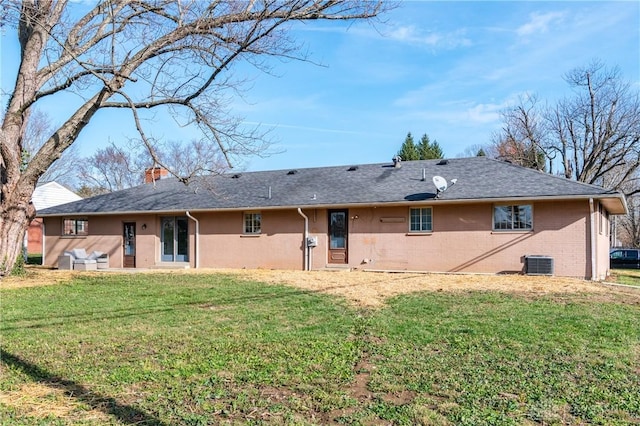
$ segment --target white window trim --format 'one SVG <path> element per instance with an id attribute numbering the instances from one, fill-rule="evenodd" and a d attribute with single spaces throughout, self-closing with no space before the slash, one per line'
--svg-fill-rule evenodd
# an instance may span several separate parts
<path id="1" fill-rule="evenodd" d="M 492 232 L 501 233 L 528 233 L 533 232 L 534 228 L 534 207 L 533 203 L 501 203 L 497 204 L 493 204 L 492 209 Z M 531 214 L 531 228 L 514 228 L 512 227 L 508 229 L 498 229 L 495 227 L 496 223 L 495 213 L 497 207 L 517 207 L 520 206 L 529 206 Z M 513 223 L 510 225 L 513 226 Z"/>
<path id="2" fill-rule="evenodd" d="M 242 229 L 243 230 L 242 235 L 247 236 L 256 236 L 261 234 L 262 232 L 262 215 L 260 211 L 245 211 L 247 212 L 243 212 L 243 216 Z M 259 230 L 257 231 L 248 231 L 247 228 L 247 219 L 249 215 L 251 215 L 253 221 L 253 215 L 259 215 L 260 217 L 260 221 Z"/>
<path id="3" fill-rule="evenodd" d="M 414 235 L 419 234 L 429 234 L 433 232 L 433 207 L 431 206 L 423 206 L 419 207 L 410 207 L 408 212 L 409 216 L 408 223 L 408 234 Z M 411 212 L 415 209 L 428 209 L 430 212 L 431 222 L 431 226 L 429 230 L 412 230 L 412 217 Z"/>

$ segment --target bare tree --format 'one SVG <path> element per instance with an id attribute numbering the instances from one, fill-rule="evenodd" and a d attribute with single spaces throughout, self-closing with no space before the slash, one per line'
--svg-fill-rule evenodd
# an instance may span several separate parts
<path id="1" fill-rule="evenodd" d="M 565 98 L 552 107 L 540 107 L 536 99 L 532 97 L 521 99 L 520 103 L 503 114 L 504 127 L 496 137 L 497 143 L 505 148 L 507 156 L 512 154 L 517 158 L 525 158 L 521 164 L 540 169 L 540 158 L 546 157 L 550 164 L 549 171 L 553 172 L 553 160 L 557 158 L 559 162 L 556 166 L 565 177 L 622 191 L 628 196 L 640 192 L 636 171 L 640 168 L 640 92 L 622 79 L 619 69 L 607 69 L 600 61 L 593 61 L 589 66 L 575 69 L 565 75 L 565 79 L 574 91 L 574 96 Z"/>
<path id="2" fill-rule="evenodd" d="M 119 147 L 112 143 L 108 147 L 98 150 L 91 156 L 81 161 L 78 167 L 78 177 L 85 187 L 91 188 L 93 193 L 102 193 L 111 192 L 131 187 L 142 183 L 143 172 L 141 168 L 136 166 L 135 160 L 139 155 L 128 147 Z"/>
<path id="3" fill-rule="evenodd" d="M 456 158 L 464 158 L 480 156 L 488 156 L 494 158 L 498 157 L 494 150 L 493 145 L 473 144 L 466 147 L 463 151 L 456 154 Z"/>
<path id="4" fill-rule="evenodd" d="M 159 154 L 162 164 L 166 165 L 184 180 L 189 180 L 196 176 L 220 172 L 229 169 L 221 152 L 212 145 L 203 139 L 198 140 L 193 139 L 187 142 L 183 142 L 175 140 L 171 140 L 164 144 L 161 144 L 158 148 Z"/>
<path id="5" fill-rule="evenodd" d="M 618 235 L 615 235 L 617 239 L 623 247 L 640 248 L 640 196 L 637 194 L 627 198 L 627 201 L 629 212 L 628 214 L 615 219 L 615 223 L 614 232 Z"/>
<path id="6" fill-rule="evenodd" d="M 23 167 L 25 167 L 38 150 L 46 141 L 55 129 L 48 115 L 38 109 L 34 109 L 31 113 L 26 129 L 23 143 L 24 161 Z M 73 188 L 77 172 L 77 166 L 81 163 L 79 152 L 77 145 L 71 145 L 40 177 L 38 182 L 45 182 L 56 181 Z"/>
<path id="7" fill-rule="evenodd" d="M 626 198 L 628 210 L 626 215 L 616 217 L 612 222 L 612 241 L 619 246 L 640 248 L 640 194 L 637 190 L 640 183 L 640 170 L 635 170 L 637 171 L 622 184 L 620 189 L 623 193 L 630 194 Z M 607 177 L 613 180 L 619 180 L 622 175 L 626 174 L 626 169 L 620 166 L 617 171 L 610 173 Z"/>
<path id="8" fill-rule="evenodd" d="M 79 179 L 82 183 L 82 193 L 87 194 L 100 194 L 129 188 L 143 183 L 146 170 L 157 165 L 144 147 L 137 144 L 134 139 L 121 146 L 111 142 L 107 148 L 97 150 L 94 154 L 82 160 L 77 167 L 76 171 Z M 229 168 L 218 148 L 206 140 L 193 140 L 186 142 L 171 140 L 154 145 L 154 151 L 160 163 L 183 181 L 188 182 L 196 176 L 218 173 Z"/>
<path id="9" fill-rule="evenodd" d="M 622 80 L 619 69 L 607 69 L 600 61 L 594 61 L 588 67 L 574 69 L 564 77 L 575 92 L 575 96 L 562 101 L 547 112 L 548 127 L 554 139 L 553 148 L 562 158 L 565 175 L 579 181 L 619 189 L 633 177 L 640 166 L 640 96 L 637 89 L 632 89 L 631 84 Z M 625 185 L 627 195 L 640 192 L 640 187 Z"/>
<path id="10" fill-rule="evenodd" d="M 530 95 L 521 98 L 518 104 L 501 112 L 504 125 L 501 131 L 493 136 L 492 145 L 492 151 L 496 157 L 526 167 L 538 170 L 546 170 L 546 159 L 550 157 L 546 145 L 546 130 L 544 126 L 544 119 L 537 110 L 537 97 Z"/>
<path id="11" fill-rule="evenodd" d="M 127 109 L 149 154 L 158 165 L 163 165 L 144 129 L 140 110 L 166 107 L 182 120 L 181 124 L 197 126 L 211 143 L 215 144 L 227 162 L 238 156 L 261 149 L 260 133 L 243 131 L 237 118 L 231 116 L 226 105 L 241 81 L 233 72 L 233 66 L 243 60 L 265 70 L 265 57 L 302 58 L 289 29 L 295 21 L 370 19 L 391 7 L 384 1 L 286 0 L 209 1 L 195 0 L 102 0 L 90 5 L 59 0 L 2 0 L 2 23 L 4 30 L 15 29 L 20 45 L 20 65 L 2 123 L 0 138 L 1 164 L 0 275 L 8 272 L 17 258 L 25 229 L 34 212 L 28 204 L 36 182 L 74 141 L 99 110 L 107 108 Z M 24 168 L 22 156 L 26 131 L 32 111 L 42 100 L 69 91 L 76 93 L 81 101 L 65 122 L 51 133 L 46 141 Z"/>

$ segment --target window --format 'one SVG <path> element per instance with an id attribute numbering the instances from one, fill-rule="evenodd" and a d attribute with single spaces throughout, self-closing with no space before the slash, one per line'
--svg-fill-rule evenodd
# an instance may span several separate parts
<path id="1" fill-rule="evenodd" d="M 602 234 L 609 235 L 609 226 L 610 228 L 609 219 L 609 213 L 604 207 L 602 203 L 599 203 L 598 218 L 599 216 L 599 233 Z"/>
<path id="2" fill-rule="evenodd" d="M 532 205 L 500 205 L 498 206 L 494 206 L 494 230 L 532 230 Z"/>
<path id="3" fill-rule="evenodd" d="M 410 232 L 432 232 L 432 207 L 426 207 L 424 208 L 410 208 Z"/>
<path id="4" fill-rule="evenodd" d="M 63 227 L 62 231 L 63 235 L 72 236 L 84 236 L 88 235 L 88 219 L 81 219 L 63 218 Z"/>
<path id="5" fill-rule="evenodd" d="M 261 213 L 257 212 L 252 212 L 250 213 L 244 213 L 244 234 L 261 234 Z"/>

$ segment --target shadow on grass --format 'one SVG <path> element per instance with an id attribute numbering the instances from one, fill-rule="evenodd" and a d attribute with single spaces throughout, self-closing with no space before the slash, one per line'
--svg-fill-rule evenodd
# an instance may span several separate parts
<path id="1" fill-rule="evenodd" d="M 34 380 L 53 388 L 62 389 L 66 395 L 84 403 L 94 409 L 115 417 L 122 423 L 129 424 L 152 426 L 168 426 L 157 418 L 141 410 L 131 406 L 119 404 L 114 398 L 100 395 L 73 381 L 69 380 L 53 375 L 39 367 L 15 355 L 0 349 L 0 359 L 2 363 L 20 369 L 28 375 Z"/>

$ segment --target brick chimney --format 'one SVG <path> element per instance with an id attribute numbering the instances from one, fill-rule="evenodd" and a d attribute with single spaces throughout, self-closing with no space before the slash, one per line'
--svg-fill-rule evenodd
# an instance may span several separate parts
<path id="1" fill-rule="evenodd" d="M 152 183 L 157 180 L 166 178 L 169 175 L 167 170 L 161 167 L 154 167 L 145 169 L 145 178 L 144 183 Z"/>

